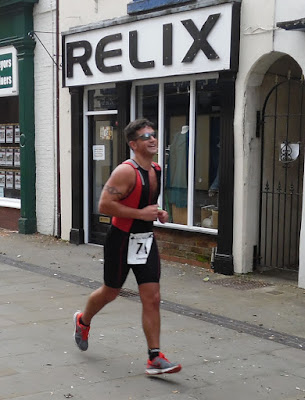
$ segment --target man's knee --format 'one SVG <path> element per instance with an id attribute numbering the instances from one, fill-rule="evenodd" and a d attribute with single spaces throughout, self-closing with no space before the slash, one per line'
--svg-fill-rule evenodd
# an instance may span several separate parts
<path id="1" fill-rule="evenodd" d="M 157 308 L 159 308 L 161 299 L 159 290 L 157 291 L 152 292 L 154 293 L 146 293 L 141 296 L 141 299 L 144 307 Z"/>
<path id="2" fill-rule="evenodd" d="M 117 297 L 119 295 L 120 289 L 108 287 L 109 286 L 105 286 L 103 287 L 105 294 L 105 296 L 108 301 L 109 302 L 114 301 Z"/>
<path id="3" fill-rule="evenodd" d="M 98 289 L 97 290 L 96 292 L 92 294 L 93 297 L 97 297 L 97 299 L 102 300 L 103 300 L 104 303 L 109 303 L 116 299 L 120 291 L 120 289 L 117 289 L 109 287 L 105 285 L 104 285 Z M 94 295 L 97 294 L 97 296 Z"/>

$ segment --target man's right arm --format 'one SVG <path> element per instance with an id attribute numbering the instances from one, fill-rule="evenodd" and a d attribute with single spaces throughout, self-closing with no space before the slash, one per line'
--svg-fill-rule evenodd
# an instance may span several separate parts
<path id="1" fill-rule="evenodd" d="M 141 220 L 152 221 L 157 219 L 158 213 L 158 205 L 150 205 L 142 209 L 132 208 L 120 203 L 121 200 L 128 196 L 133 189 L 135 184 L 135 171 L 130 165 L 120 165 L 115 169 L 106 183 L 102 191 L 99 202 L 99 212 L 103 214 L 124 218 L 141 219 Z"/>

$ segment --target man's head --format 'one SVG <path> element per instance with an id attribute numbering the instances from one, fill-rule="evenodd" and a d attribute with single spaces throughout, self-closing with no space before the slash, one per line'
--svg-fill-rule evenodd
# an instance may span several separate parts
<path id="1" fill-rule="evenodd" d="M 149 127 L 153 128 L 154 124 L 150 121 L 144 118 L 140 119 L 137 119 L 129 123 L 124 130 L 125 138 L 128 145 L 131 141 L 135 141 L 137 139 L 138 135 L 137 131 L 138 131 L 143 128 L 148 127 Z"/>

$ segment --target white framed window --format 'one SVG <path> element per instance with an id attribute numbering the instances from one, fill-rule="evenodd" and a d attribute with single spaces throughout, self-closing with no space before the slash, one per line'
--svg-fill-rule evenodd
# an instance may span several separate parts
<path id="1" fill-rule="evenodd" d="M 152 121 L 158 133 L 158 153 L 156 160 L 161 166 L 163 171 L 161 192 L 159 200 L 159 204 L 169 213 L 169 223 L 164 225 L 156 223 L 156 225 L 179 229 L 217 234 L 218 222 L 218 174 L 220 119 L 220 100 L 218 84 L 218 74 L 211 74 L 197 75 L 133 82 L 131 97 L 131 119 L 144 117 Z"/>

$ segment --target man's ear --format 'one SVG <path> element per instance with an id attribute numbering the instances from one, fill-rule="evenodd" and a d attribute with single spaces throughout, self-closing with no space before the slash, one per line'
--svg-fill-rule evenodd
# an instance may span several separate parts
<path id="1" fill-rule="evenodd" d="M 131 141 L 129 142 L 129 146 L 134 152 L 134 150 L 136 147 L 136 141 Z"/>

